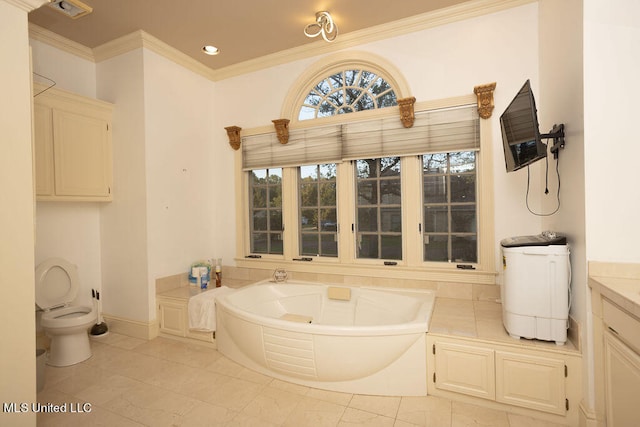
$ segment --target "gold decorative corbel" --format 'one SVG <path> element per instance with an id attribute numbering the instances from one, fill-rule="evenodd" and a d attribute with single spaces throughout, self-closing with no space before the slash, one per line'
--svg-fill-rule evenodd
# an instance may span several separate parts
<path id="1" fill-rule="evenodd" d="M 477 97 L 478 112 L 480 117 L 484 119 L 487 119 L 491 117 L 494 106 L 494 99 L 493 94 L 496 86 L 495 82 L 489 84 L 481 85 L 474 87 L 474 92 Z"/>
<path id="2" fill-rule="evenodd" d="M 272 121 L 276 130 L 277 138 L 281 144 L 287 144 L 289 137 L 289 132 L 288 125 L 290 121 L 289 119 L 277 119 Z"/>
<path id="3" fill-rule="evenodd" d="M 232 126 L 228 127 L 225 127 L 229 139 L 229 143 L 234 150 L 238 150 L 240 147 L 241 143 L 241 139 L 240 134 L 241 128 L 237 126 Z"/>
<path id="4" fill-rule="evenodd" d="M 411 97 L 407 98 L 403 98 L 397 100 L 400 112 L 400 118 L 402 123 L 405 128 L 409 128 L 413 126 L 415 118 L 414 110 L 414 106 L 416 99 L 415 97 Z"/>

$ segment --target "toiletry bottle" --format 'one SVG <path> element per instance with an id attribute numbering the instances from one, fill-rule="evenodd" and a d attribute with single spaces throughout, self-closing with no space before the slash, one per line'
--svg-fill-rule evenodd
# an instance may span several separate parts
<path id="1" fill-rule="evenodd" d="M 220 287 L 221 285 L 221 267 L 218 263 L 215 268 L 216 286 L 216 287 Z"/>
<path id="2" fill-rule="evenodd" d="M 206 290 L 208 286 L 209 280 L 209 276 L 208 267 L 200 267 L 201 281 L 201 288 L 202 290 Z"/>

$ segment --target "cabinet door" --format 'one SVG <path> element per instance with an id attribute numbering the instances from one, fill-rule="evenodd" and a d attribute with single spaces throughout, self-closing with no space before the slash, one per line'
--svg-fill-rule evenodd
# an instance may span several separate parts
<path id="1" fill-rule="evenodd" d="M 535 356 L 497 351 L 496 356 L 496 401 L 557 414 L 564 415 L 566 410 L 565 375 L 565 365 L 563 361 Z"/>
<path id="2" fill-rule="evenodd" d="M 161 332 L 184 337 L 185 333 L 184 325 L 185 323 L 185 306 L 181 304 L 165 302 L 159 302 L 159 328 Z"/>
<path id="3" fill-rule="evenodd" d="M 50 196 L 54 194 L 53 167 L 53 139 L 52 116 L 52 109 L 47 105 L 34 104 L 34 150 L 36 190 L 36 195 L 43 195 Z"/>
<path id="4" fill-rule="evenodd" d="M 611 333 L 607 331 L 604 336 L 605 388 L 605 398 L 607 425 L 612 427 L 638 425 L 638 410 L 640 406 L 640 356 L 618 339 Z"/>
<path id="5" fill-rule="evenodd" d="M 109 123 L 104 120 L 68 111 L 53 110 L 53 119 L 55 190 L 57 196 L 95 196 L 105 198 L 110 198 L 111 190 L 111 151 Z"/>
<path id="6" fill-rule="evenodd" d="M 489 349 L 437 341 L 435 351 L 435 386 L 440 389 L 456 392 L 488 399 L 495 399 L 495 380 L 494 351 Z"/>

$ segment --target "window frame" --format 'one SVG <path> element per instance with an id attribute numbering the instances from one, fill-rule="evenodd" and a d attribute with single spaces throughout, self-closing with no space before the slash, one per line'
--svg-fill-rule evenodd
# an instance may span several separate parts
<path id="1" fill-rule="evenodd" d="M 474 270 L 457 269 L 455 263 L 433 262 L 424 261 L 422 251 L 422 168 L 419 156 L 402 156 L 402 209 L 403 259 L 392 266 L 385 266 L 382 259 L 358 259 L 355 252 L 356 234 L 351 232 L 351 224 L 355 224 L 355 167 L 349 160 L 338 163 L 336 180 L 338 196 L 338 257 L 313 257 L 313 262 L 295 262 L 294 258 L 300 258 L 298 220 L 297 167 L 283 167 L 283 196 L 284 248 L 283 255 L 264 255 L 259 258 L 247 258 L 249 245 L 247 197 L 247 173 L 242 170 L 242 150 L 236 150 L 236 210 L 244 219 L 236 222 L 236 264 L 240 267 L 271 269 L 284 266 L 292 271 L 313 272 L 320 266 L 333 265 L 332 273 L 381 277 L 398 277 L 449 282 L 494 284 L 497 264 L 494 248 L 492 144 L 491 121 L 480 119 L 480 150 L 476 152 L 477 184 L 476 204 L 478 251 L 478 262 L 473 264 Z M 474 94 L 440 100 L 417 102 L 414 110 L 420 111 L 473 104 L 477 101 Z M 321 120 L 337 119 L 344 123 L 363 119 L 364 112 L 300 122 L 298 128 L 312 125 Z M 273 131 L 267 127 L 243 130 L 243 135 L 253 135 Z M 398 115 L 397 107 L 376 110 L 376 116 Z M 410 203 L 412 194 L 416 201 Z"/>

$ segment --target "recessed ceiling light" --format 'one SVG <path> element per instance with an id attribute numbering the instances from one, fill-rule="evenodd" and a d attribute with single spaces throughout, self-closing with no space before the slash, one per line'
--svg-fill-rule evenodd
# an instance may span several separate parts
<path id="1" fill-rule="evenodd" d="M 49 0 L 48 6 L 74 19 L 84 16 L 92 12 L 93 9 L 89 6 L 83 3 L 79 0 Z"/>
<path id="2" fill-rule="evenodd" d="M 220 51 L 217 47 L 210 45 L 204 45 L 202 49 L 204 53 L 208 54 L 209 55 L 216 55 L 220 53 Z"/>

